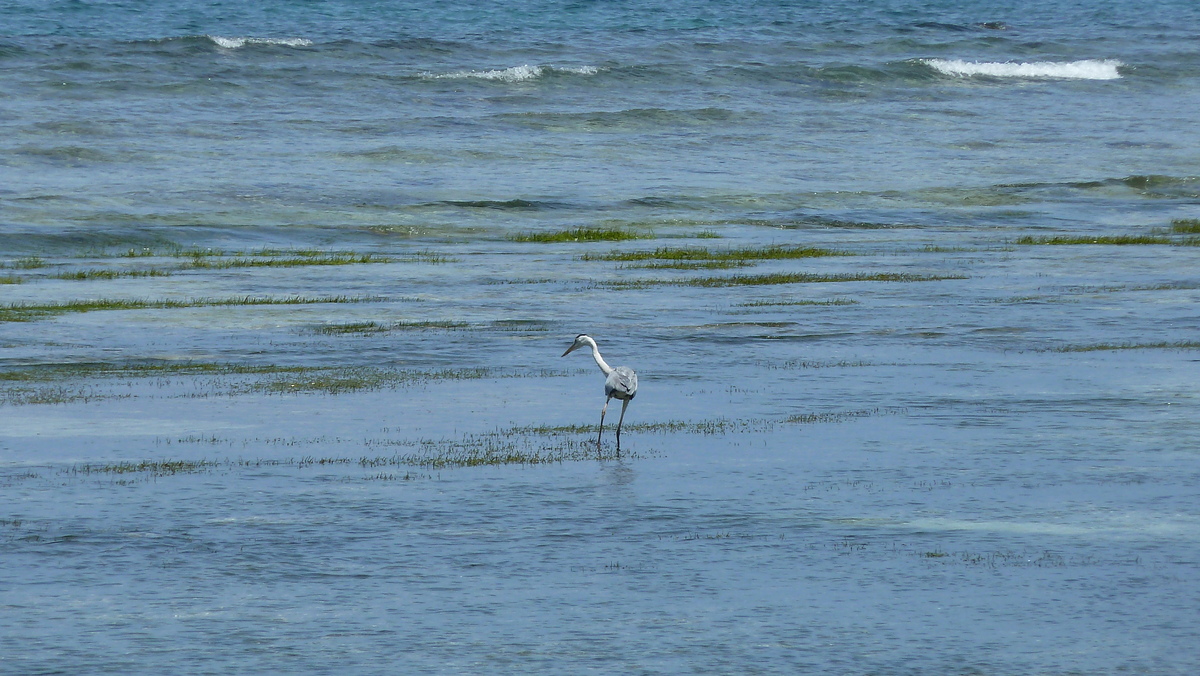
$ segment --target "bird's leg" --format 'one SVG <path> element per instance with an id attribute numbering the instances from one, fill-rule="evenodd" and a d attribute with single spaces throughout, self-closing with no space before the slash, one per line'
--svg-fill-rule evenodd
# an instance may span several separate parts
<path id="1" fill-rule="evenodd" d="M 616 440 L 617 456 L 620 457 L 620 438 L 621 426 L 623 422 L 623 417 L 630 400 L 626 398 L 623 402 L 616 433 Z"/>
<path id="2" fill-rule="evenodd" d="M 604 406 L 602 409 L 599 432 L 597 440 L 598 451 L 599 450 L 603 429 L 603 425 L 607 407 L 610 401 L 611 401 L 611 397 L 607 398 Z"/>

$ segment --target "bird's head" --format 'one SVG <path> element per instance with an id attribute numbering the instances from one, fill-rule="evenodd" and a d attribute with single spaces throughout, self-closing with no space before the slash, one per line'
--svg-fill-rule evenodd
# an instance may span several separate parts
<path id="1" fill-rule="evenodd" d="M 568 354 L 577 349 L 586 346 L 590 347 L 595 345 L 594 340 L 585 334 L 579 334 L 574 341 L 563 354 L 564 358 Z"/>

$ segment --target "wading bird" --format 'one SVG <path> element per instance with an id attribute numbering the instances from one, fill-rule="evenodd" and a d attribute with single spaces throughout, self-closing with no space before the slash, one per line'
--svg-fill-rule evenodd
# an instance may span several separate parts
<path id="1" fill-rule="evenodd" d="M 605 387 L 606 401 L 602 410 L 599 432 L 597 442 L 598 448 L 602 436 L 604 419 L 608 405 L 612 398 L 617 398 L 623 402 L 616 434 L 618 458 L 620 454 L 620 435 L 624 414 L 629 403 L 637 393 L 637 375 L 632 369 L 622 366 L 614 368 L 609 366 L 601 356 L 596 343 L 591 337 L 585 334 L 580 334 L 575 339 L 572 345 L 563 353 L 563 357 L 577 349 L 586 346 L 590 347 L 594 359 L 599 367 L 606 375 Z"/>

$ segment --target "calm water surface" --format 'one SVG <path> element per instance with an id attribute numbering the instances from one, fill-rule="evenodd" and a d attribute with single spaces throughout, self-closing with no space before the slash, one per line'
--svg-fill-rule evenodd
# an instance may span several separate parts
<path id="1" fill-rule="evenodd" d="M 1187 130 L 1200 126 L 1200 76 L 1194 4 L 990 3 L 511 3 L 449 8 L 416 2 L 165 6 L 0 1 L 0 645 L 0 673 L 485 673 L 1193 674 L 1200 665 L 1200 490 L 1200 312 L 1200 148 Z M 604 377 L 586 355 L 559 356 L 578 332 L 593 334 L 610 363 L 637 368 L 641 389 L 629 408 L 617 458 L 610 412 L 603 446 L 594 445 Z M 815 247 L 837 255 L 756 259 L 772 247 Z M 638 239 L 545 238 L 579 228 Z"/>

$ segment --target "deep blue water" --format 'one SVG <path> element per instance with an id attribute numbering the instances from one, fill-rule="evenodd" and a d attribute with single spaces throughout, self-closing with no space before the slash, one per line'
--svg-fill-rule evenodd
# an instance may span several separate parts
<path id="1" fill-rule="evenodd" d="M 436 209 L 441 202 L 522 199 L 558 208 L 555 220 L 590 221 L 598 211 L 633 220 L 663 213 L 630 201 L 659 200 L 725 215 L 790 212 L 812 194 L 842 196 L 813 210 L 820 214 L 870 207 L 853 197 L 897 192 L 904 217 L 945 219 L 944 211 L 926 216 L 918 189 L 1004 191 L 1009 184 L 1057 186 L 1149 175 L 1188 180 L 1195 162 L 1195 146 L 1177 135 L 1195 107 L 1197 58 L 1186 35 L 1197 13 L 1188 3 L 1157 3 L 1151 8 L 1039 3 L 1002 11 L 988 6 L 891 3 L 665 3 L 637 7 L 612 3 L 484 5 L 465 9 L 414 4 L 210 5 L 143 9 L 139 5 L 18 3 L 6 6 L 0 57 L 4 88 L 4 207 L 12 227 L 85 221 L 91 232 L 140 224 L 275 226 L 474 226 L 479 219 Z M 987 64 L 1038 63 L 1067 77 L 989 76 Z M 945 74 L 929 64 L 937 60 L 984 64 L 981 75 Z"/>
<path id="2" fill-rule="evenodd" d="M 247 3 L 0 2 L 0 673 L 514 673 L 1193 674 L 1200 666 L 1195 611 L 1200 605 L 1199 250 L 1200 6 L 1189 2 L 614 2 L 454 4 L 361 2 Z M 610 363 L 638 368 L 642 389 L 628 411 L 621 459 L 593 443 L 604 380 L 585 355 L 558 356 L 584 330 L 596 337 Z M 781 245 L 830 248 L 840 256 L 746 262 L 744 267 L 672 268 L 601 257 L 681 247 L 727 250 Z M 519 238 L 577 228 L 618 228 L 643 240 L 537 243 Z M 438 464 L 481 449 L 555 461 Z M 823 274 L 822 281 L 742 285 L 746 275 Z M 64 310 L 98 301 L 161 302 L 141 308 Z M 355 265 L 293 264 L 348 253 L 369 258 Z M 1097 237 L 1096 244 L 1028 244 L 1046 237 Z M 298 298 L 323 302 L 265 306 L 231 301 Z"/>

